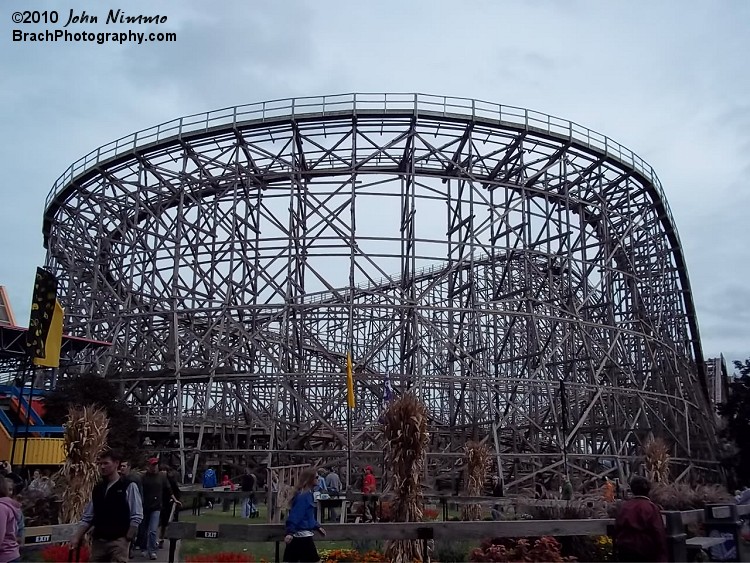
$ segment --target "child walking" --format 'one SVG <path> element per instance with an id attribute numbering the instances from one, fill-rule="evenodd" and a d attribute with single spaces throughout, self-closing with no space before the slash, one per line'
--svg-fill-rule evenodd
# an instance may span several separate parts
<path id="1" fill-rule="evenodd" d="M 321 527 L 316 518 L 316 509 L 313 496 L 313 490 L 317 483 L 317 472 L 312 467 L 302 471 L 293 497 L 290 506 L 290 511 L 286 521 L 286 533 L 285 540 L 286 546 L 283 561 L 291 563 L 317 563 L 320 559 L 313 538 L 315 530 L 325 537 L 325 530 Z"/>

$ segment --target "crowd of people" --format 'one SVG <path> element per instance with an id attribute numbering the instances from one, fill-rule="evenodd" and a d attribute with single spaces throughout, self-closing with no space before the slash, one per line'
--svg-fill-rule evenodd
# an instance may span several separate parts
<path id="1" fill-rule="evenodd" d="M 159 458 L 150 458 L 142 475 L 133 471 L 130 463 L 115 451 L 109 450 L 101 455 L 99 462 L 101 481 L 96 486 L 72 541 L 73 546 L 79 545 L 85 533 L 92 529 L 92 561 L 128 562 L 133 549 L 140 549 L 152 560 L 157 560 L 157 552 L 162 546 L 166 527 L 176 514 L 180 503 L 180 489 L 174 476 L 166 466 L 159 467 Z M 634 477 L 629 483 L 630 495 L 618 508 L 613 535 L 614 546 L 619 561 L 667 561 L 666 535 L 659 507 L 648 498 L 650 483 L 644 477 Z M 316 500 L 338 495 L 344 490 L 336 468 L 324 469 L 305 468 L 300 474 L 286 514 L 284 561 L 315 561 L 319 559 L 314 540 L 315 532 L 325 536 L 325 532 L 317 518 Z M 18 559 L 18 522 L 22 520 L 18 504 L 9 497 L 14 483 L 9 477 L 0 481 L 0 561 L 14 561 Z M 376 496 L 377 483 L 371 466 L 366 466 L 355 485 L 363 495 L 366 520 L 375 520 L 374 507 L 367 498 Z M 251 518 L 258 514 L 255 496 L 257 477 L 247 468 L 240 480 L 240 489 L 247 494 L 241 516 Z M 44 475 L 35 475 L 36 487 L 48 487 Z M 231 483 L 227 476 L 222 484 Z M 336 515 L 329 512 L 328 517 L 334 519 Z"/>
<path id="2" fill-rule="evenodd" d="M 209 467 L 204 470 L 202 477 L 202 485 L 204 489 L 211 489 L 219 487 L 232 491 L 238 486 L 240 491 L 244 493 L 242 503 L 242 518 L 256 518 L 260 515 L 256 493 L 262 489 L 267 491 L 266 487 L 270 486 L 271 492 L 271 503 L 269 510 L 272 520 L 276 509 L 276 500 L 279 490 L 278 476 L 275 471 L 271 472 L 270 483 L 264 483 L 248 466 L 244 471 L 237 486 L 226 472 L 219 481 L 215 468 Z M 337 467 L 332 466 L 328 468 L 320 468 L 315 471 L 315 482 L 312 488 L 313 497 L 315 501 L 326 500 L 338 498 L 345 492 L 345 487 Z M 366 466 L 352 484 L 352 490 L 363 493 L 364 507 L 363 512 L 364 522 L 374 522 L 376 518 L 377 496 L 377 482 L 371 466 Z M 339 517 L 334 503 L 326 508 L 326 516 L 329 521 L 337 521 Z M 212 497 L 208 494 L 205 498 L 206 507 L 210 509 L 214 506 Z M 281 507 L 282 517 L 288 513 L 287 507 Z"/>
<path id="3" fill-rule="evenodd" d="M 168 523 L 178 518 L 180 503 L 180 489 L 174 473 L 167 465 L 159 465 L 159 459 L 155 457 L 149 458 L 144 473 L 134 471 L 129 461 L 116 451 L 108 449 L 99 458 L 99 470 L 102 478 L 93 491 L 91 500 L 86 507 L 79 526 L 71 542 L 73 547 L 79 546 L 85 533 L 92 529 L 92 561 L 128 562 L 134 550 L 140 549 L 144 557 L 156 561 L 158 550 L 163 547 L 166 530 Z"/>
<path id="4" fill-rule="evenodd" d="M 71 542 L 73 547 L 80 545 L 86 532 L 92 530 L 91 561 L 128 562 L 137 548 L 152 561 L 163 546 L 167 525 L 178 518 L 181 494 L 175 472 L 155 457 L 148 458 L 143 472 L 134 470 L 130 462 L 114 450 L 105 450 L 98 462 L 101 480 L 95 487 Z M 635 476 L 630 480 L 628 489 L 620 489 L 619 482 L 605 481 L 604 496 L 622 500 L 618 506 L 612 536 L 617 561 L 668 561 L 667 538 L 659 506 L 649 500 L 650 482 L 643 477 Z M 300 473 L 289 505 L 283 508 L 286 513 L 284 561 L 318 561 L 318 553 L 313 539 L 315 533 L 326 535 L 317 517 L 316 501 L 339 497 L 345 489 L 336 467 L 326 469 L 306 468 Z M 52 493 L 54 484 L 45 470 L 36 470 L 26 481 L 13 471 L 8 462 L 2 461 L 0 468 L 0 563 L 20 561 L 19 547 L 23 533 L 23 516 L 20 504 L 15 497 L 22 489 L 46 495 Z M 371 466 L 365 466 L 352 486 L 362 494 L 365 522 L 376 520 L 377 482 Z M 239 480 L 240 490 L 246 493 L 242 513 L 243 518 L 253 518 L 259 515 L 255 493 L 259 487 L 258 477 L 247 467 Z M 566 478 L 561 488 L 562 498 L 569 500 L 572 496 L 572 485 Z M 204 472 L 204 485 L 216 485 L 216 476 L 212 468 Z M 492 496 L 503 496 L 502 484 L 492 480 Z M 748 502 L 750 491 L 737 491 L 737 503 Z M 234 488 L 234 484 L 225 474 L 220 485 Z M 336 522 L 336 512 L 329 507 L 327 518 Z M 278 482 L 271 474 L 271 485 L 278 492 Z"/>

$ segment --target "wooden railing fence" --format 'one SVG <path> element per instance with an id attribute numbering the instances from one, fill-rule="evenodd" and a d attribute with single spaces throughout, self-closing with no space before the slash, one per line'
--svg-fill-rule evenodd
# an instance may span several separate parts
<path id="1" fill-rule="evenodd" d="M 431 539 L 458 540 L 507 537 L 570 536 L 591 536 L 608 535 L 614 523 L 614 519 L 580 519 L 576 520 L 525 520 L 460 522 L 452 521 L 438 521 L 411 523 L 327 524 L 325 541 L 385 540 L 409 539 L 427 541 Z M 734 541 L 738 561 L 740 556 L 740 517 L 750 514 L 750 505 L 711 505 L 703 509 L 679 512 L 663 511 L 667 531 L 671 561 L 686 561 L 689 545 L 684 527 L 690 524 L 703 523 L 712 530 L 711 536 L 725 539 L 721 543 Z M 276 542 L 276 561 L 279 561 L 280 550 L 283 545 L 284 528 L 283 524 L 226 524 L 183 522 L 173 522 L 166 531 L 169 544 L 169 562 L 174 563 L 179 540 L 198 539 L 209 541 L 244 541 L 250 543 Z M 70 541 L 76 525 L 52 525 L 26 528 L 23 547 L 39 546 Z M 700 546 L 702 542 L 694 542 L 694 546 Z"/>

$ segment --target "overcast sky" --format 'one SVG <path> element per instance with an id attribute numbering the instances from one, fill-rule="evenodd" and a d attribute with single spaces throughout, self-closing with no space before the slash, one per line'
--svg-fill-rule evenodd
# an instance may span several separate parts
<path id="1" fill-rule="evenodd" d="M 684 246 L 706 358 L 724 353 L 728 360 L 750 357 L 750 253 L 746 222 L 750 198 L 750 2 L 742 0 L 719 2 L 587 2 L 570 0 L 367 2 L 217 0 L 213 2 L 180 0 L 138 2 L 4 0 L 0 5 L 0 160 L 3 166 L 0 213 L 0 283 L 7 286 L 20 324 L 27 325 L 35 267 L 44 263 L 41 229 L 44 200 L 55 179 L 76 159 L 110 140 L 181 115 L 272 98 L 352 92 L 419 92 L 470 97 L 534 109 L 578 122 L 607 135 L 635 151 L 655 168 L 665 189 Z M 74 31 L 176 31 L 176 43 L 117 44 L 12 42 L 12 30 L 33 31 L 61 28 L 71 8 L 99 16 L 99 23 L 67 28 Z M 168 21 L 158 26 L 115 26 L 103 24 L 110 7 L 130 14 L 165 15 Z M 61 21 L 56 25 L 13 24 L 14 10 L 57 10 Z"/>

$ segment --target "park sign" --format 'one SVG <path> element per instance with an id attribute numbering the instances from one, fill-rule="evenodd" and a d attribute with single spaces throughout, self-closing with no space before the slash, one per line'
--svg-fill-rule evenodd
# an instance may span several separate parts
<path id="1" fill-rule="evenodd" d="M 46 358 L 47 339 L 51 328 L 56 305 L 57 279 L 53 274 L 41 268 L 37 268 L 30 316 L 29 328 L 27 332 L 26 344 L 32 358 Z"/>
<path id="2" fill-rule="evenodd" d="M 219 539 L 219 528 L 218 524 L 199 524 L 196 528 L 196 532 L 195 537 L 198 539 Z"/>

